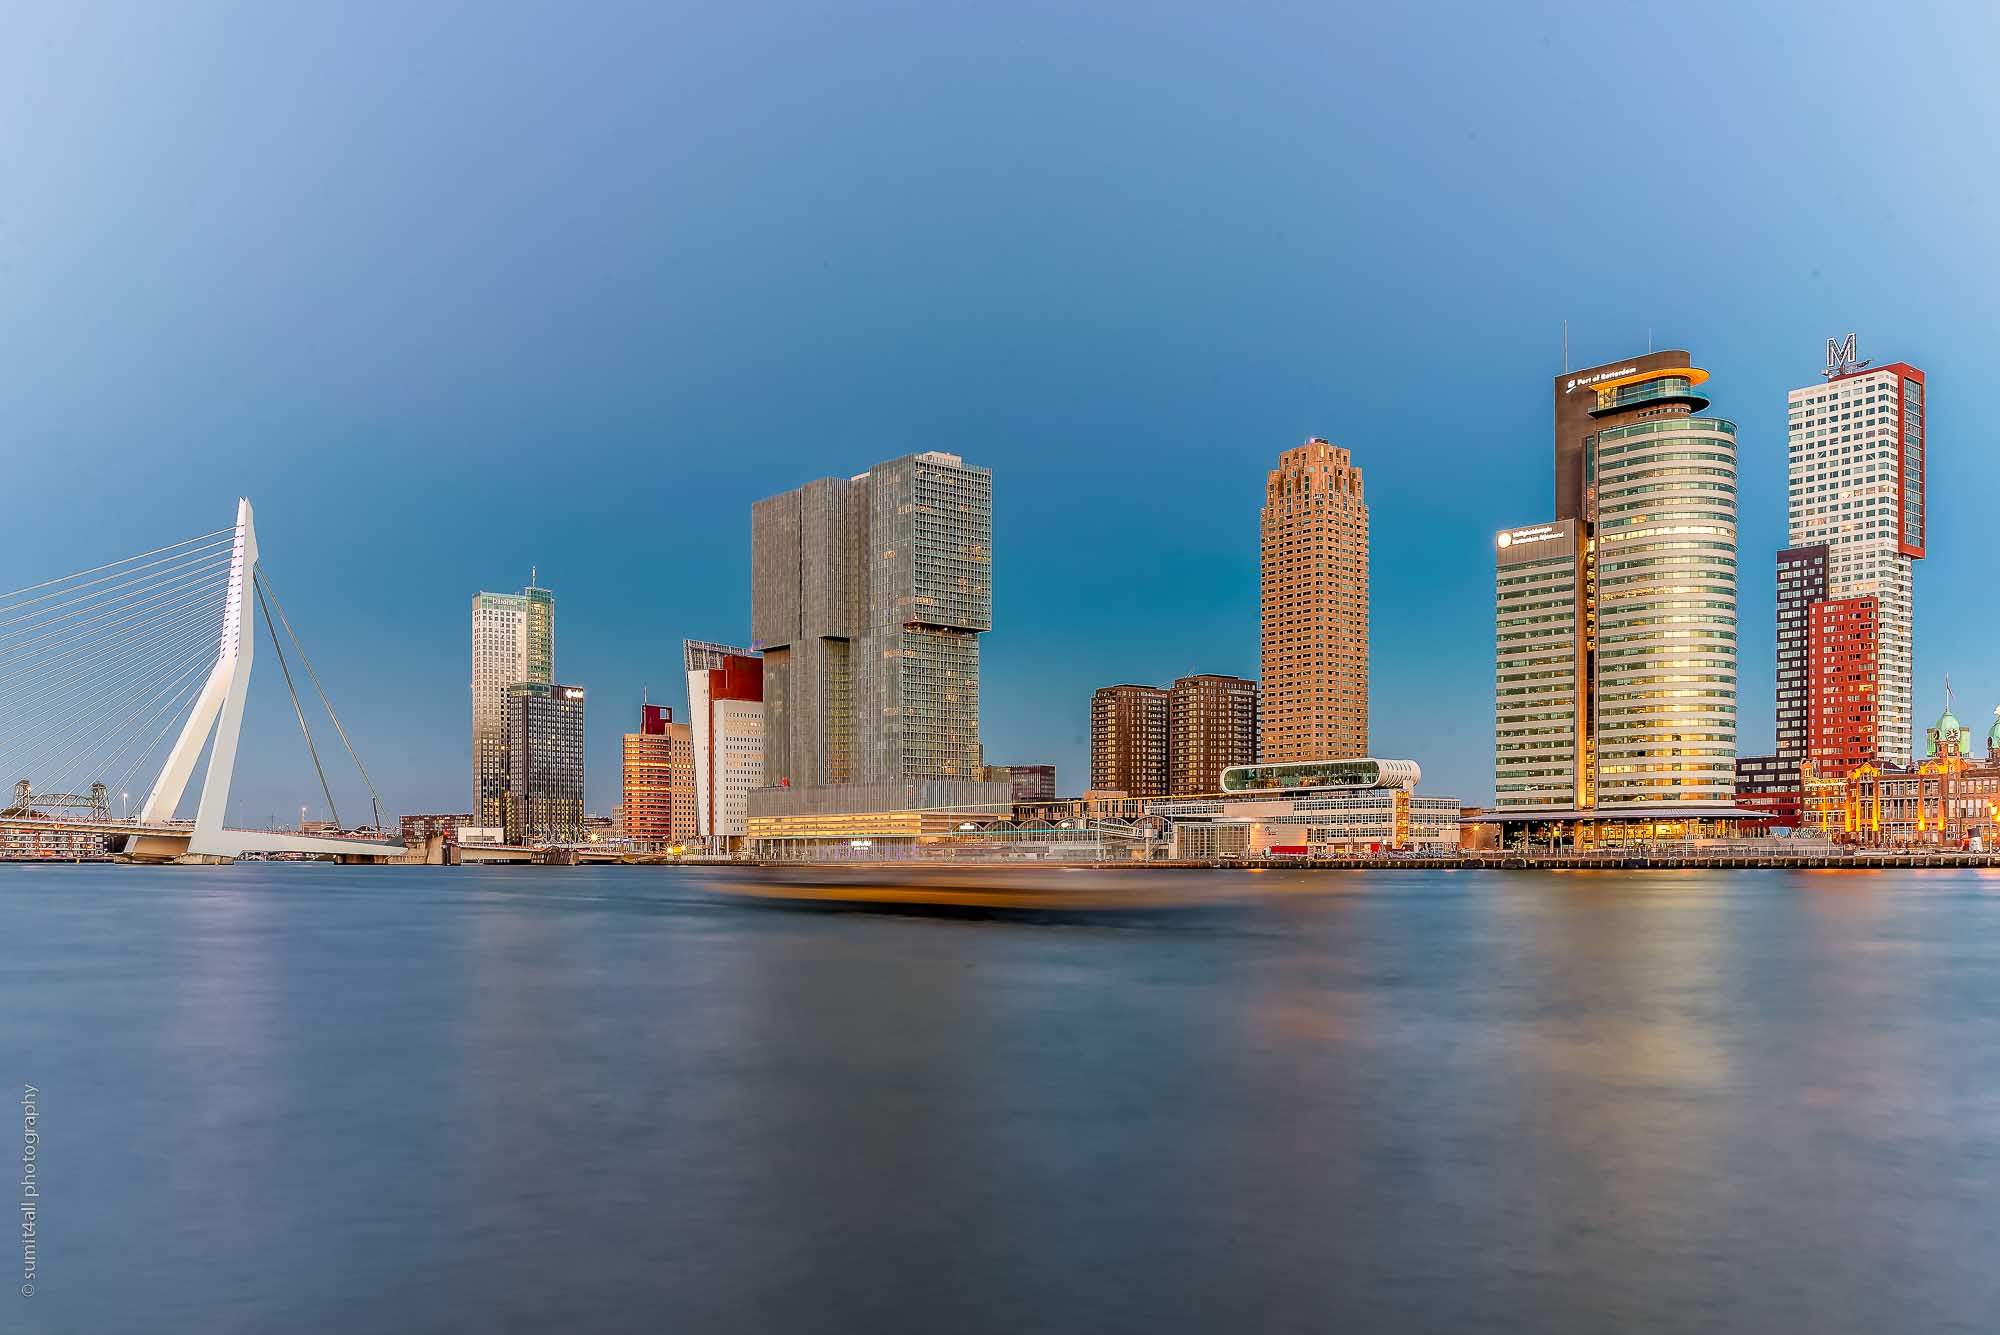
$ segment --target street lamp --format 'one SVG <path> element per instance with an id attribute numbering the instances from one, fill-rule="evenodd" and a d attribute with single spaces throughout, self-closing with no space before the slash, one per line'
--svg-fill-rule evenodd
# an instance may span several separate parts
<path id="1" fill-rule="evenodd" d="M 121 820 L 129 820 L 129 815 L 128 807 L 129 799 L 129 792 L 121 792 Z"/>

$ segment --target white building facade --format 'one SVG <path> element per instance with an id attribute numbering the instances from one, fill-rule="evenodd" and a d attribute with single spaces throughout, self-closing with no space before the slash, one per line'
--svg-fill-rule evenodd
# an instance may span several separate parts
<path id="1" fill-rule="evenodd" d="M 765 706 L 762 697 L 762 661 L 754 650 L 698 641 L 684 641 L 695 771 L 697 835 L 714 854 L 739 850 L 747 833 L 748 793 L 764 783 Z"/>
<path id="2" fill-rule="evenodd" d="M 1912 683 L 1914 564 L 1926 551 L 1926 487 L 1925 372 L 1902 362 L 1873 368 L 1855 359 L 1854 336 L 1828 342 L 1829 365 L 1823 382 L 1788 393 L 1788 515 L 1790 545 L 1827 547 L 1826 597 L 1830 600 L 1867 597 L 1876 599 L 1878 659 L 1876 666 L 1876 746 L 1879 757 L 1896 765 L 1909 765 L 1914 743 Z"/>
<path id="3" fill-rule="evenodd" d="M 1415 761 L 1359 758 L 1335 761 L 1298 761 L 1229 767 L 1221 775 L 1222 796 L 1148 803 L 1146 813 L 1170 821 L 1174 856 L 1192 858 L 1280 855 L 1327 856 L 1398 851 L 1440 853 L 1459 848 L 1462 807 L 1458 798 L 1415 793 L 1422 772 Z"/>
<path id="4" fill-rule="evenodd" d="M 1583 743 L 1579 708 L 1583 567 L 1579 521 L 1571 519 L 1503 531 L 1496 536 L 1495 785 L 1497 806 L 1547 805 L 1570 806 L 1578 803 L 1578 752 Z"/>

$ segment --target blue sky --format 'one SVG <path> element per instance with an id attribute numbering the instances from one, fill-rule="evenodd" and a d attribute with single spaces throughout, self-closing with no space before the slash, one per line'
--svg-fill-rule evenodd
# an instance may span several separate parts
<path id="1" fill-rule="evenodd" d="M 534 563 L 558 596 L 558 676 L 590 689 L 590 805 L 615 803 L 617 742 L 642 694 L 680 701 L 679 640 L 748 633 L 748 505 L 760 496 L 917 449 L 948 449 L 995 470 L 996 624 L 985 648 L 984 734 L 991 761 L 1055 761 L 1069 791 L 1086 777 L 1088 693 L 1102 683 L 1257 670 L 1256 516 L 1266 468 L 1307 435 L 1348 446 L 1365 471 L 1373 526 L 1373 750 L 1421 760 L 1431 791 L 1491 796 L 1491 533 L 1551 512 L 1550 384 L 1567 318 L 1575 365 L 1679 345 L 1711 372 L 1714 409 L 1742 426 L 1742 750 L 1770 744 L 1770 553 L 1784 542 L 1784 391 L 1815 377 L 1828 336 L 1858 330 L 1862 355 L 1923 365 L 1931 383 L 1931 555 L 1917 573 L 1918 716 L 1928 723 L 1949 670 L 1969 721 L 2000 703 L 1989 523 L 2000 471 L 1988 424 L 2000 289 L 1993 6 L 1765 5 L 1260 6 L 1043 4 L 12 6 L 0 52 L 0 536 L 11 587 L 227 523 L 238 493 L 256 502 L 265 566 L 393 810 L 459 810 L 467 804 L 469 595 L 520 587 Z M 319 803 L 282 691 L 261 671 L 237 778 L 239 820 Z"/>

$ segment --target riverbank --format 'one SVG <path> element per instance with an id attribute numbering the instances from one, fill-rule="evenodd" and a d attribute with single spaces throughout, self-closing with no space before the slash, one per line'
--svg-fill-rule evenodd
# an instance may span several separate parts
<path id="1" fill-rule="evenodd" d="M 753 864 L 765 870 L 892 868 L 902 870 L 1017 870 L 1033 868 L 1110 868 L 1140 870 L 1209 870 L 1232 871 L 1307 870 L 1725 870 L 1734 869 L 1859 870 L 2000 868 L 2000 853 L 1877 851 L 1795 853 L 1609 850 L 1589 852 L 1522 853 L 1489 851 L 1434 855 L 1368 855 L 1321 858 L 1296 857 L 1079 863 L 1025 861 L 954 862 L 939 861 L 798 863 L 770 862 Z"/>

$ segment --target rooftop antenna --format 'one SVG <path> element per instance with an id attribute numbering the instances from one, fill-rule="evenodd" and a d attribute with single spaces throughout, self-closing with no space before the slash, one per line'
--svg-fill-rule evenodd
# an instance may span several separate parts
<path id="1" fill-rule="evenodd" d="M 1569 367 L 1569 353 L 1567 323 L 1566 319 L 1561 322 L 1562 336 L 1562 349 L 1563 373 L 1567 374 Z"/>
<path id="2" fill-rule="evenodd" d="M 1647 351 L 1649 356 L 1653 349 L 1653 328 L 1649 325 L 1647 339 Z"/>
<path id="3" fill-rule="evenodd" d="M 530 587 L 538 587 L 538 566 L 531 563 L 531 570 Z"/>

